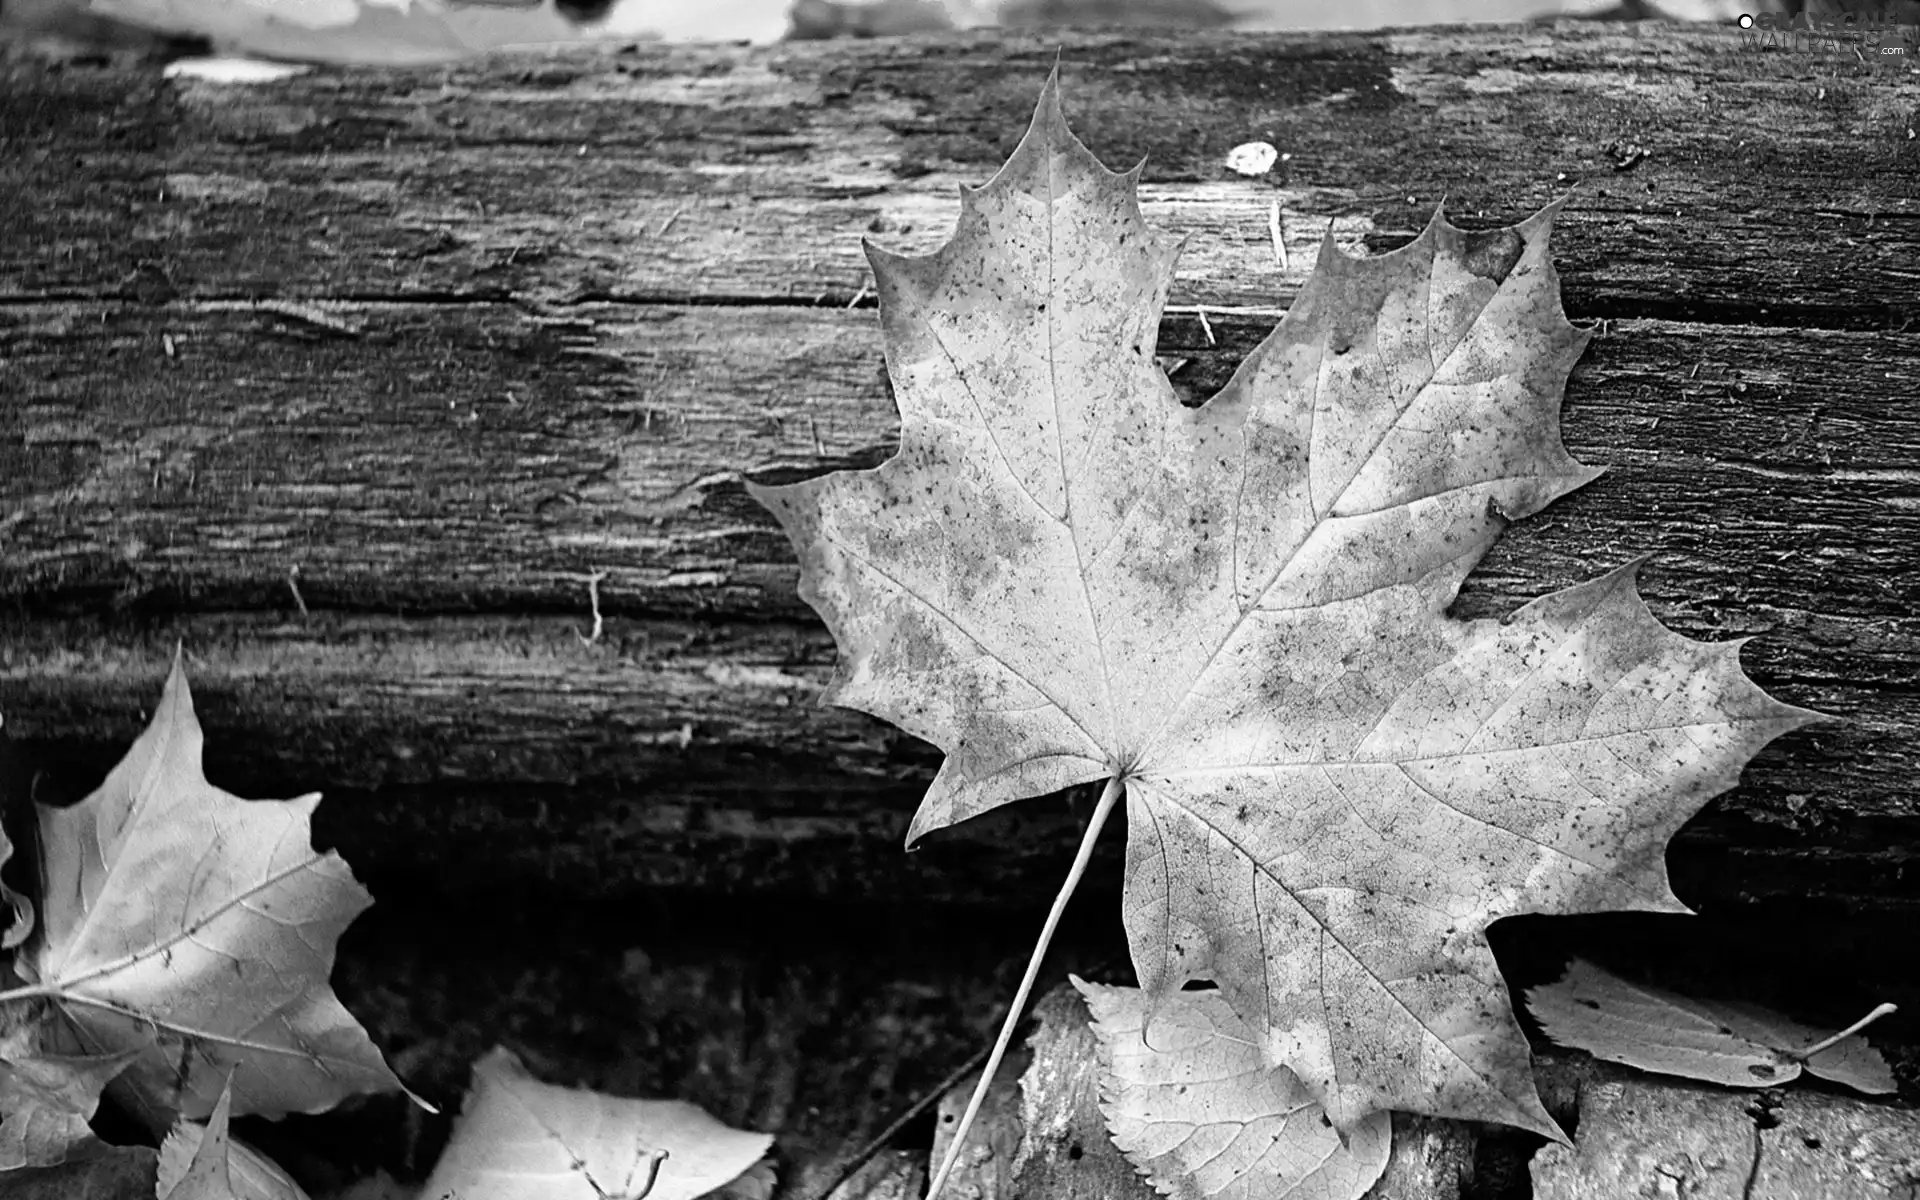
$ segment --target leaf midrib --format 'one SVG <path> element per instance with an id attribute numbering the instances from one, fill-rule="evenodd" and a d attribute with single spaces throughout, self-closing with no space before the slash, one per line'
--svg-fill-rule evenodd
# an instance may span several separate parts
<path id="1" fill-rule="evenodd" d="M 63 996 L 108 1007 L 104 997 L 97 997 L 80 989 L 87 983 L 133 969 L 183 943 L 194 941 L 194 935 L 249 899 L 267 891 L 296 874 L 307 870 L 328 859 L 332 853 L 312 854 L 295 864 L 236 894 L 189 926 L 184 925 L 174 934 L 69 977 L 57 977 L 44 981 L 44 985 Z M 77 939 L 68 949 L 65 957 L 71 959 L 84 945 Z M 207 948 L 217 953 L 229 953 L 207 945 Z M 263 920 L 273 919 L 262 915 Z M 228 954 L 237 959 L 241 956 Z"/>

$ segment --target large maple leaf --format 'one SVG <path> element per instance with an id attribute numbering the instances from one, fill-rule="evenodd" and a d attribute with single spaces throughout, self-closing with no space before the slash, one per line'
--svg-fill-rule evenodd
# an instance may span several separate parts
<path id="1" fill-rule="evenodd" d="M 1560 1136 L 1534 1094 L 1528 1052 L 1483 932 L 1504 915 L 1628 909 L 1686 912 L 1667 885 L 1664 844 L 1766 741 L 1816 716 L 1769 699 L 1740 672 L 1736 644 L 1701 645 L 1662 628 L 1636 595 L 1631 564 L 1491 622 L 1447 617 L 1460 583 L 1503 528 L 1598 475 L 1569 457 L 1559 436 L 1559 397 L 1588 336 L 1566 320 L 1546 243 L 1555 207 L 1511 228 L 1469 234 L 1439 216 L 1406 248 L 1358 261 L 1323 243 L 1315 271 L 1279 327 L 1203 407 L 1183 408 L 1153 356 L 1178 245 L 1146 227 L 1136 201 L 1137 173 L 1109 173 L 1067 129 L 1050 80 L 1023 141 L 989 184 L 963 193 L 957 232 L 936 254 L 905 258 L 868 246 L 902 426 L 899 453 L 878 467 L 755 490 L 800 549 L 803 596 L 828 622 L 843 656 L 825 699 L 883 717 L 947 752 L 908 840 L 1014 800 L 1104 778 L 1123 781 L 1130 830 L 1123 911 L 1137 975 L 1154 1005 L 1192 978 L 1213 978 L 1274 1063 L 1290 1068 L 1344 1130 L 1381 1108 L 1497 1120 Z"/>
<path id="2" fill-rule="evenodd" d="M 207 1118 L 229 1081 L 235 1113 L 319 1112 L 351 1094 L 400 1088 L 375 1046 L 328 986 L 337 938 L 372 900 L 337 853 L 316 853 L 308 841 L 317 794 L 286 801 L 246 801 L 209 784 L 200 766 L 204 738 L 177 658 L 152 723 L 94 793 L 71 807 L 38 811 L 43 855 L 42 919 L 15 964 L 31 985 L 8 998 L 44 997 L 55 1009 L 47 1031 L 89 1055 L 130 1055 L 131 1063 L 109 1089 L 157 1131 L 181 1117 Z"/>

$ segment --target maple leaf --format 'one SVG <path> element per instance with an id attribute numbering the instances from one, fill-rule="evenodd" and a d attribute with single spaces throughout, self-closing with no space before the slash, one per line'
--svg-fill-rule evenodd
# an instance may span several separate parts
<path id="1" fill-rule="evenodd" d="M 1805 1026 L 1756 1005 L 1696 999 L 1620 978 L 1577 958 L 1560 981 L 1528 990 L 1526 1003 L 1551 1039 L 1602 1058 L 1641 1069 L 1738 1087 L 1772 1087 L 1796 1079 L 1802 1070 L 1873 1095 L 1895 1092 L 1895 1081 L 1885 1060 L 1856 1031 L 1896 1008 L 1886 1003 L 1848 1029 L 1834 1035 Z"/>
<path id="2" fill-rule="evenodd" d="M 1117 1146 L 1161 1194 L 1179 1200 L 1353 1200 L 1367 1192 L 1385 1170 L 1391 1147 L 1391 1116 L 1380 1112 L 1368 1117 L 1344 1143 L 1296 1078 L 1284 1068 L 1268 1065 L 1245 1025 L 1217 992 L 1182 992 L 1169 999 L 1154 1024 L 1155 1044 L 1147 1044 L 1143 996 L 1137 989 L 1100 986 L 1070 977 L 1091 1011 L 1103 1058 L 1102 1109 Z"/>
<path id="3" fill-rule="evenodd" d="M 685 1101 L 629 1099 L 535 1081 L 514 1053 L 497 1046 L 474 1064 L 472 1084 L 449 1142 L 422 1191 L 424 1197 L 457 1196 L 464 1200 L 517 1200 L 533 1194 L 553 1200 L 692 1200 L 751 1173 L 742 1195 L 771 1192 L 771 1168 L 759 1165 L 773 1137 L 732 1129 Z"/>
<path id="4" fill-rule="evenodd" d="M 1210 402 L 1180 406 L 1153 353 L 1178 246 L 1143 223 L 1133 173 L 1109 173 L 1067 129 L 1050 79 L 1023 140 L 990 183 L 964 192 L 953 239 L 924 258 L 868 249 L 901 424 L 899 451 L 881 466 L 751 491 L 777 515 L 802 559 L 801 593 L 833 630 L 842 658 L 824 699 L 886 718 L 947 755 L 912 823 L 908 840 L 1022 798 L 1105 778 L 1125 793 L 1129 832 L 1123 912 L 1137 977 L 1156 1011 L 1188 979 L 1213 978 L 1273 1063 L 1290 1068 L 1344 1131 L 1384 1108 L 1501 1121 L 1561 1137 L 1534 1093 L 1529 1056 L 1483 931 L 1506 915 L 1629 909 L 1687 912 L 1667 886 L 1664 844 L 1766 741 L 1817 716 L 1773 701 L 1743 676 L 1736 644 L 1697 644 L 1658 625 L 1636 594 L 1632 564 L 1529 604 L 1502 622 L 1447 617 L 1462 580 L 1502 529 L 1600 473 L 1571 459 L 1559 438 L 1559 396 L 1589 337 L 1565 319 L 1546 240 L 1557 205 L 1511 228 L 1469 234 L 1439 216 L 1406 248 L 1356 261 L 1330 242 L 1288 315 Z"/>
<path id="5" fill-rule="evenodd" d="M 5 998 L 51 1000 L 54 1031 L 90 1055 L 138 1052 L 109 1090 L 158 1132 L 181 1116 L 205 1118 L 230 1078 L 234 1111 L 274 1116 L 327 1109 L 349 1094 L 400 1087 L 365 1033 L 327 984 L 337 938 L 371 901 L 338 854 L 311 849 L 309 822 L 318 794 L 280 802 L 243 800 L 208 784 L 201 769 L 203 739 L 178 656 L 152 722 L 94 793 L 72 807 L 39 809 L 42 848 L 42 920 L 15 963 L 28 985 Z"/>

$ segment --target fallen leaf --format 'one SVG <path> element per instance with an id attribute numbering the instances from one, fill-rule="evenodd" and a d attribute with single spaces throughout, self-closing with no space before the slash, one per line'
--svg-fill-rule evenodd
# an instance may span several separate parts
<path id="1" fill-rule="evenodd" d="M 935 254 L 909 258 L 868 246 L 901 426 L 899 451 L 881 466 L 750 491 L 776 514 L 801 556 L 801 594 L 830 626 L 842 654 L 825 700 L 880 716 L 946 751 L 908 840 L 1007 803 L 1103 779 L 1124 785 L 1129 843 L 1123 913 L 1137 975 L 1155 1012 L 1189 979 L 1213 978 L 1271 1062 L 1291 1069 L 1344 1131 L 1387 1109 L 1506 1122 L 1561 1138 L 1534 1091 L 1529 1054 L 1483 931 L 1504 915 L 1619 910 L 1687 911 L 1667 886 L 1665 843 L 1764 743 L 1818 715 L 1772 701 L 1739 670 L 1738 643 L 1702 645 L 1664 629 L 1637 596 L 1632 563 L 1492 621 L 1447 616 L 1463 578 L 1504 528 L 1600 474 L 1568 456 L 1558 433 L 1561 391 L 1589 336 L 1566 320 L 1546 242 L 1557 204 L 1512 228 L 1466 233 L 1438 215 L 1408 247 L 1359 260 L 1324 241 L 1313 274 L 1277 329 L 1203 407 L 1183 408 L 1153 360 L 1179 243 L 1146 227 L 1136 201 L 1137 173 L 1110 174 L 1068 130 L 1049 81 L 1027 134 L 992 182 L 964 192 L 955 236 Z"/>
<path id="2" fill-rule="evenodd" d="M 1622 979 L 1578 958 L 1560 981 L 1528 990 L 1527 1005 L 1552 1040 L 1607 1060 L 1650 1071 L 1738 1087 L 1772 1087 L 1798 1077 L 1803 1067 L 1814 1074 L 1870 1094 L 1888 1094 L 1897 1090 L 1886 1060 L 1856 1033 L 1808 1057 L 1805 1052 L 1830 1036 L 1759 1006 L 1697 999 Z"/>
<path id="3" fill-rule="evenodd" d="M 57 1029 L 87 1054 L 140 1053 L 108 1090 L 158 1133 L 180 1116 L 205 1118 L 230 1077 L 234 1110 L 271 1116 L 325 1110 L 350 1094 L 399 1088 L 371 1041 L 328 986 L 337 938 L 371 901 L 338 854 L 312 851 L 309 824 L 318 794 L 283 802 L 247 801 L 209 785 L 201 771 L 203 738 L 177 657 L 153 721 L 95 793 L 67 809 L 41 808 L 43 919 L 16 962 L 32 994 L 52 999 Z"/>
<path id="4" fill-rule="evenodd" d="M 9 923 L 0 936 L 0 950 L 11 950 L 24 943 L 31 934 L 34 926 L 35 916 L 30 901 L 13 889 L 0 882 L 0 904 L 4 904 L 9 910 Z M 4 831 L 0 829 L 0 867 L 11 857 L 12 847 Z"/>
<path id="5" fill-rule="evenodd" d="M 475 1063 L 471 1085 L 450 1140 L 421 1193 L 424 1198 L 455 1196 L 462 1200 L 641 1200 L 693 1200 L 726 1184 L 758 1164 L 773 1140 L 770 1135 L 733 1130 L 690 1103 L 622 1098 L 542 1083 L 532 1078 L 515 1054 L 498 1046 Z"/>
<path id="6" fill-rule="evenodd" d="M 1250 1031 L 1217 991 L 1179 992 L 1154 1016 L 1151 1045 L 1146 1038 L 1144 998 L 1138 989 L 1106 987 L 1071 978 L 1091 1009 L 1103 1059 L 1102 1109 L 1117 1146 L 1162 1195 L 1179 1200 L 1357 1200 L 1384 1172 L 1392 1145 L 1391 1114 L 1376 1112 L 1360 1123 L 1345 1145 L 1307 1089 L 1287 1069 L 1267 1064 Z"/>
<path id="7" fill-rule="evenodd" d="M 199 1131 L 190 1154 L 183 1149 L 182 1130 L 195 1127 L 183 1117 L 162 1145 L 155 1200 L 247 1200 L 235 1188 L 231 1177 L 229 1123 L 231 1104 L 231 1088 L 223 1086 L 205 1127 Z"/>
<path id="8" fill-rule="evenodd" d="M 102 1090 L 137 1055 L 133 1051 L 102 1057 L 79 1057 L 46 1053 L 38 1044 L 36 1026 L 21 1023 L 0 1040 L 0 1171 L 56 1165 L 73 1159 L 91 1157 L 106 1148 L 93 1134 L 89 1123 L 96 1110 Z"/>
<path id="9" fill-rule="evenodd" d="M 26 770 L 19 760 L 5 731 L 4 718 L 0 718 L 0 819 L 5 819 L 19 804 L 22 812 L 26 803 Z M 0 901 L 9 911 L 10 920 L 4 931 L 0 933 L 0 950 L 12 950 L 24 942 L 31 934 L 35 921 L 34 908 L 27 898 L 0 879 Z M 5 868 L 12 856 L 13 846 L 5 830 L 4 825 L 0 825 L 0 869 Z"/>
<path id="10" fill-rule="evenodd" d="M 279 1166 L 256 1149 L 228 1133 L 226 1120 L 220 1119 L 221 1109 L 216 1105 L 215 1117 L 204 1124 L 181 1118 L 161 1144 L 158 1162 L 156 1195 L 164 1199 L 193 1173 L 204 1151 L 223 1162 L 220 1171 L 227 1191 L 218 1195 L 224 1200 L 309 1200 L 308 1196 Z M 209 1150 L 208 1143 L 216 1133 L 216 1121 L 219 1138 Z"/>
<path id="11" fill-rule="evenodd" d="M 446 0 L 131 0 L 89 0 L 87 10 L 149 29 L 210 39 L 229 51 L 289 61 L 408 65 L 456 60 L 499 47 L 539 45 L 581 40 L 583 36 L 550 2 L 477 6 Z"/>

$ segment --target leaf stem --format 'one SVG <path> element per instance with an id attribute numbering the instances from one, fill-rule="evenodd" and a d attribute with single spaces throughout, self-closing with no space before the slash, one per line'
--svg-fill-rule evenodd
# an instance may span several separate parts
<path id="1" fill-rule="evenodd" d="M 945 1157 L 926 1194 L 926 1200 L 936 1200 L 960 1153 L 1023 1012 L 1043 959 L 1067 904 L 1085 872 L 1095 842 L 1123 789 L 1122 780 L 1117 776 L 1109 779 L 1092 814 L 1069 872 L 1052 906 L 994 1046 L 956 1130 Z"/>
<path id="2" fill-rule="evenodd" d="M 0 992 L 0 1004 L 11 1002 L 56 997 L 62 994 L 58 988 L 42 984 L 36 984 Z"/>
<path id="3" fill-rule="evenodd" d="M 1803 1061 L 1810 1058 L 1858 1032 L 1879 1019 L 1897 1011 L 1897 1004 L 1883 1002 L 1866 1015 L 1846 1028 L 1800 1051 L 1797 1057 Z"/>

